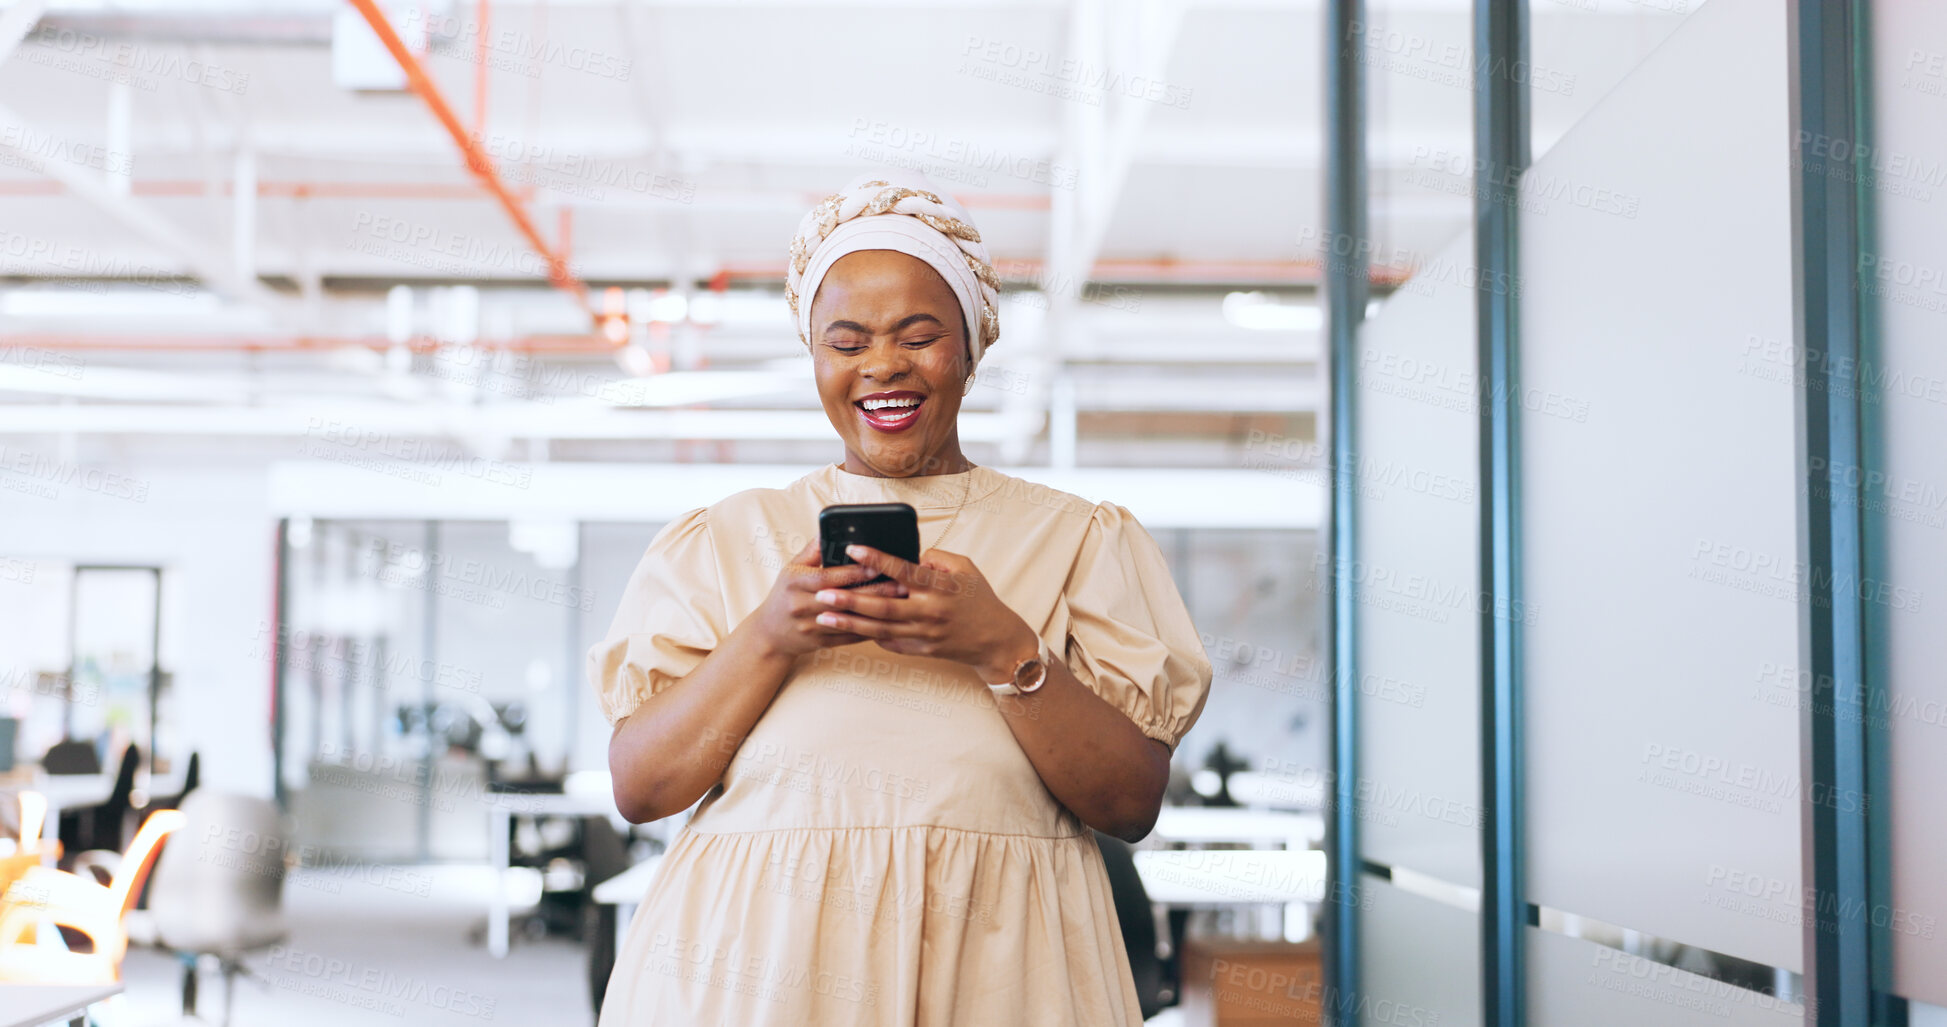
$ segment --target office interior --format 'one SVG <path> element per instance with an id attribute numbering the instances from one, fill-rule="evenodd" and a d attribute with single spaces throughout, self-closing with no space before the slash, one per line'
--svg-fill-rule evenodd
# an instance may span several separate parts
<path id="1" fill-rule="evenodd" d="M 1144 1018 L 1153 1025 L 1947 1025 L 1947 834 L 1937 784 L 1947 780 L 1947 637 L 1936 617 L 1947 569 L 1947 7 L 1879 0 L 1069 0 L 880 2 L 12 0 L 0 22 L 0 1023 L 593 1024 L 628 919 L 685 817 L 631 825 L 614 810 L 607 725 L 584 667 L 646 545 L 672 519 L 744 488 L 777 487 L 841 456 L 784 299 L 785 248 L 803 211 L 862 170 L 920 170 L 973 213 L 1002 278 L 1001 337 L 966 398 L 959 430 L 972 461 L 1130 510 L 1157 540 L 1215 670 L 1206 709 L 1173 755 L 1165 808 L 1149 838 L 1105 852 Z"/>

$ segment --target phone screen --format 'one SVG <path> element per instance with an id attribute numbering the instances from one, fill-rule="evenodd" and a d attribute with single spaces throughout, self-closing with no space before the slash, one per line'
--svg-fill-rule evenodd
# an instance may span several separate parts
<path id="1" fill-rule="evenodd" d="M 902 503 L 836 505 L 823 508 L 819 517 L 821 559 L 823 566 L 837 566 L 855 563 L 844 551 L 847 545 L 862 544 L 912 562 L 919 560 L 919 537 L 916 512 L 910 505 Z M 882 575 L 868 584 L 891 580 Z"/>

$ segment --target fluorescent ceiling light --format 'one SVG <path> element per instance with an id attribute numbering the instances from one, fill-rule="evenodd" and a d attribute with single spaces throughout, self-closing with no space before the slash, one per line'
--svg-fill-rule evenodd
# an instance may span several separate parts
<path id="1" fill-rule="evenodd" d="M 690 301 L 688 314 L 692 322 L 704 325 L 711 325 L 721 322 L 723 314 L 723 304 L 719 295 L 713 292 L 703 292 L 698 294 Z"/>
<path id="2" fill-rule="evenodd" d="M 643 378 L 611 381 L 599 387 L 596 394 L 606 404 L 621 407 L 672 407 L 783 393 L 812 394 L 810 368 L 806 362 L 797 361 L 796 373 L 781 369 L 776 371 L 709 371 L 675 372 Z"/>
<path id="3" fill-rule="evenodd" d="M 58 353 L 57 359 L 48 359 L 34 366 L 0 363 L 0 392 L 37 394 L 117 401 L 154 401 L 168 403 L 246 403 L 253 397 L 253 387 L 240 375 L 172 373 L 127 368 L 94 366 L 81 359 Z"/>
<path id="4" fill-rule="evenodd" d="M 199 290 L 178 292 L 162 289 L 104 289 L 24 288 L 0 292 L 0 315 L 15 317 L 70 317 L 74 316 L 147 317 L 211 313 L 221 309 L 221 300 L 213 293 Z"/>
<path id="5" fill-rule="evenodd" d="M 651 299 L 648 304 L 648 319 L 652 321 L 674 323 L 683 321 L 687 317 L 688 301 L 682 293 L 669 293 Z"/>
<path id="6" fill-rule="evenodd" d="M 1252 330 L 1271 331 L 1294 331 L 1317 330 L 1323 326 L 1323 310 L 1315 305 L 1289 305 L 1276 303 L 1261 292 L 1234 292 L 1225 296 L 1221 306 L 1225 321 L 1235 326 Z"/>

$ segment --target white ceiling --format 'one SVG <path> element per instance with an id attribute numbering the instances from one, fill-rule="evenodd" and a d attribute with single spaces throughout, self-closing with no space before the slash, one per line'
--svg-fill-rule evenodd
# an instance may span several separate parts
<path id="1" fill-rule="evenodd" d="M 580 279 L 687 291 L 721 273 L 738 288 L 775 289 L 789 237 L 807 205 L 875 164 L 916 163 L 967 204 L 1010 281 L 1023 288 L 1123 282 L 1135 303 L 1057 304 L 1061 339 L 1036 338 L 1035 294 L 1014 314 L 1015 363 L 1030 386 L 1013 429 L 1047 446 L 1051 408 L 1297 415 L 1316 407 L 1316 331 L 1249 332 L 1226 322 L 1218 308 L 1228 288 L 1281 287 L 1301 301 L 1317 276 L 1321 232 L 1322 15 L 1319 2 L 491 2 L 484 123 L 475 108 L 479 7 L 455 2 L 417 19 L 436 28 L 425 67 L 469 130 L 477 133 L 551 245 L 568 251 Z M 403 282 L 417 313 L 405 379 L 434 375 L 426 336 L 441 283 L 479 286 L 477 332 L 491 346 L 575 340 L 578 352 L 557 359 L 620 378 L 607 350 L 568 296 L 552 291 L 512 222 L 469 175 L 453 141 L 416 94 L 345 89 L 333 75 L 334 34 L 365 31 L 345 6 L 309 0 L 51 3 L 0 66 L 0 327 L 16 343 L 85 357 L 93 382 L 0 375 L 0 397 L 10 401 L 151 402 L 170 380 L 116 377 L 113 370 L 213 377 L 176 395 L 223 418 L 273 397 L 426 405 L 429 382 L 401 385 L 401 366 L 381 364 L 389 325 L 384 290 Z M 1469 200 L 1427 187 L 1430 154 L 1469 152 L 1469 92 L 1441 79 L 1465 70 L 1468 5 L 1460 0 L 1370 1 L 1369 69 L 1373 232 L 1382 253 L 1435 254 L 1466 222 Z M 1552 88 L 1536 91 L 1536 148 L 1543 149 L 1681 21 L 1647 4 L 1604 2 L 1598 9 L 1534 0 L 1536 72 L 1553 69 Z M 789 327 L 778 317 L 740 327 L 632 330 L 667 368 L 755 367 L 793 352 Z M 1153 97 L 1131 98 L 1070 80 L 1063 68 L 1155 84 Z M 1187 352 L 1223 352 L 1204 388 L 1172 388 Z M 35 306 L 46 286 L 84 289 L 79 303 Z M 113 313 L 109 288 L 134 286 L 135 313 Z M 437 393 L 453 403 L 510 403 L 521 396 Z M 239 347 L 293 351 L 273 370 Z M 0 416 L 0 435 L 32 428 L 22 415 Z M 804 406 L 771 394 L 743 397 L 766 407 Z M 65 414 L 63 431 L 89 431 L 88 414 Z M 226 302 L 197 299 L 206 284 Z"/>

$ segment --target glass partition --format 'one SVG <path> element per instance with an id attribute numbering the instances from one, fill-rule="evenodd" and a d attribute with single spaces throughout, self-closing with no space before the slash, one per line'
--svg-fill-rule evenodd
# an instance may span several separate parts
<path id="1" fill-rule="evenodd" d="M 1530 615 L 1525 646 L 1529 901 L 1682 943 L 1796 972 L 1803 942 L 1792 903 L 1800 878 L 1797 712 L 1772 700 L 1798 653 L 1797 507 L 1784 7 L 1764 0 L 1712 0 L 1665 41 L 1527 172 L 1531 179 L 1577 184 L 1571 196 L 1626 198 L 1624 205 L 1562 201 L 1523 209 L 1522 341 L 1523 583 Z"/>
<path id="2" fill-rule="evenodd" d="M 1888 736 L 1891 788 L 1888 802 L 1890 898 L 1872 911 L 1892 939 L 1892 990 L 1931 1005 L 1934 1022 L 1947 1022 L 1947 968 L 1947 883 L 1939 873 L 1947 847 L 1947 819 L 1941 816 L 1940 782 L 1947 781 L 1947 631 L 1941 630 L 1941 572 L 1947 562 L 1947 356 L 1947 286 L 1941 249 L 1947 226 L 1947 9 L 1937 4 L 1880 4 L 1873 7 L 1871 83 L 1875 101 L 1873 137 L 1864 160 L 1871 204 L 1877 208 L 1872 237 L 1861 259 L 1860 277 L 1881 329 L 1881 352 L 1855 369 L 1836 367 L 1805 353 L 1803 370 L 1823 374 L 1834 387 L 1861 390 L 1882 442 L 1881 481 L 1867 483 L 1868 512 L 1884 540 L 1873 575 L 1883 581 L 1889 601 L 1879 607 L 1887 655 L 1884 703 L 1869 707 L 1868 724 Z M 1801 674 L 1777 684 L 1781 694 L 1817 696 Z"/>
<path id="3" fill-rule="evenodd" d="M 288 604 L 278 635 L 286 654 L 281 684 L 282 780 L 310 840 L 328 849 L 364 853 L 364 858 L 479 859 L 486 852 L 483 795 L 497 785 L 555 787 L 570 768 L 587 698 L 581 683 L 581 620 L 594 615 L 598 596 L 580 583 L 577 527 L 496 522 L 321 521 L 296 523 L 290 533 Z"/>

